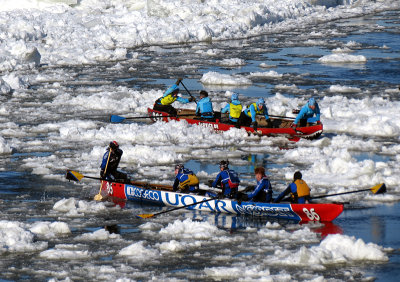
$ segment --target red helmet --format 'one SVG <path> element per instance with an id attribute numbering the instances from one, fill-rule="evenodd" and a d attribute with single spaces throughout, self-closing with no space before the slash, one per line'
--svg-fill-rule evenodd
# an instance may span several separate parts
<path id="1" fill-rule="evenodd" d="M 119 145 L 116 141 L 112 141 L 112 143 L 111 141 L 109 147 L 114 150 L 118 148 L 119 146 Z"/>

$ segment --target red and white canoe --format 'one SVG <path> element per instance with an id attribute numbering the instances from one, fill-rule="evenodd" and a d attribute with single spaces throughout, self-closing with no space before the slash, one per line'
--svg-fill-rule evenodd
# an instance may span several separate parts
<path id="1" fill-rule="evenodd" d="M 115 201 L 124 201 L 128 200 L 165 206 L 170 206 L 176 208 L 191 205 L 186 209 L 222 213 L 257 216 L 261 216 L 293 220 L 302 222 L 313 221 L 331 222 L 343 212 L 343 204 L 326 203 L 304 204 L 276 203 L 265 203 L 245 201 L 239 201 L 232 199 L 215 199 L 202 195 L 173 192 L 171 186 L 152 184 L 146 184 L 142 182 L 131 181 L 131 184 L 126 184 L 104 181 L 103 180 L 101 192 L 102 197 L 109 197 Z"/>
<path id="2" fill-rule="evenodd" d="M 303 127 L 299 127 L 295 130 L 290 126 L 295 118 L 286 117 L 270 116 L 273 126 L 272 128 L 268 127 L 264 117 L 262 116 L 257 116 L 258 127 L 256 132 L 252 127 L 242 126 L 247 132 L 263 136 L 284 136 L 294 141 L 297 141 L 301 138 L 314 139 L 319 137 L 323 131 L 323 123 L 318 124 L 313 123 Z M 173 120 L 179 121 L 180 120 L 185 120 L 190 124 L 194 124 L 211 128 L 217 131 L 227 131 L 235 127 L 234 125 L 227 123 L 228 119 L 228 113 L 222 114 L 217 112 L 216 116 L 220 117 L 213 121 L 208 121 L 200 119 L 195 115 L 195 110 L 185 109 L 178 109 L 177 117 L 172 117 L 168 112 L 163 112 L 148 108 L 148 114 L 154 122 L 160 120 L 166 122 Z"/>

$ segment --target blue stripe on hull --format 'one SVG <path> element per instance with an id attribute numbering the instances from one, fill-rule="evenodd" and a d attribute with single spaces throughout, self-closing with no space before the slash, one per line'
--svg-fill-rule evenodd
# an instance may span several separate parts
<path id="1" fill-rule="evenodd" d="M 216 212 L 247 215 L 258 216 L 265 216 L 278 218 L 282 218 L 301 221 L 301 219 L 292 209 L 290 204 L 277 204 L 261 203 L 243 202 L 239 205 L 236 200 L 222 199 L 217 199 L 188 207 L 189 210 L 198 210 L 212 212 Z M 209 199 L 209 197 L 165 191 L 147 189 L 131 185 L 125 185 L 125 195 L 128 200 L 139 201 L 145 201 L 150 203 L 175 207 L 180 207 Z"/>
<path id="2" fill-rule="evenodd" d="M 133 185 L 125 185 L 125 193 L 126 197 L 128 200 L 141 201 L 148 201 L 150 202 L 163 204 L 163 202 L 161 198 L 161 191 L 148 189 L 141 188 Z"/>

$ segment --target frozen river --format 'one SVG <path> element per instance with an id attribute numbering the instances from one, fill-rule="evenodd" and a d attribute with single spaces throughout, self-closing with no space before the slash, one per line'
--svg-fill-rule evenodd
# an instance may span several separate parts
<path id="1" fill-rule="evenodd" d="M 145 280 L 238 281 L 322 281 L 355 280 L 396 281 L 399 274 L 399 227 L 400 139 L 399 89 L 400 49 L 400 8 L 378 13 L 340 17 L 330 21 L 305 22 L 295 28 L 263 31 L 261 35 L 242 39 L 185 43 L 155 44 L 126 49 L 125 55 L 94 62 L 84 62 L 67 48 L 51 56 L 39 49 L 43 55 L 40 65 L 34 68 L 12 67 L 12 61 L 2 62 L 0 106 L 0 238 L 0 280 L 75 281 L 87 280 L 130 281 Z M 238 171 L 244 184 L 254 183 L 253 171 L 256 166 L 264 165 L 273 185 L 275 198 L 286 187 L 295 170 L 301 170 L 314 195 L 365 189 L 383 181 L 389 187 L 386 196 L 365 192 L 327 199 L 346 202 L 344 213 L 331 224 L 301 224 L 271 219 L 248 218 L 180 210 L 146 220 L 135 218 L 136 213 L 157 212 L 161 208 L 129 203 L 123 209 L 110 203 L 92 201 L 99 188 L 98 182 L 86 178 L 79 184 L 64 180 L 65 170 L 72 169 L 97 178 L 102 155 L 110 140 L 117 140 L 124 152 L 120 166 L 136 180 L 172 184 L 174 163 L 181 162 L 195 171 L 203 183 L 216 176 L 219 160 L 229 158 L 232 168 Z M 175 122 L 150 124 L 147 120 L 110 124 L 110 114 L 126 116 L 144 116 L 153 103 L 177 77 L 184 77 L 183 83 L 196 97 L 202 88 L 208 91 L 216 109 L 224 106 L 233 92 L 239 93 L 242 101 L 249 103 L 263 96 L 271 114 L 293 116 L 292 109 L 300 108 L 311 96 L 316 97 L 321 108 L 324 133 L 318 140 L 302 140 L 294 144 L 283 138 L 254 137 L 236 129 L 223 133 Z M 63 52 L 71 56 L 72 60 L 60 63 Z M 108 55 L 97 50 L 99 57 Z"/>

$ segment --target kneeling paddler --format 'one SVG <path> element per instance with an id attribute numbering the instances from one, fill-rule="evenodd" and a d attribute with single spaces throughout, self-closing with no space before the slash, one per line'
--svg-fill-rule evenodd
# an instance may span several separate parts
<path id="1" fill-rule="evenodd" d="M 303 179 L 302 181 L 302 175 L 300 171 L 296 171 L 294 174 L 294 178 L 292 183 L 290 183 L 286 189 L 275 199 L 274 203 L 278 203 L 286 196 L 290 194 L 290 197 L 283 200 L 290 200 L 290 202 L 294 203 L 298 203 L 302 204 L 311 202 L 310 201 L 310 189 L 307 184 Z"/>

